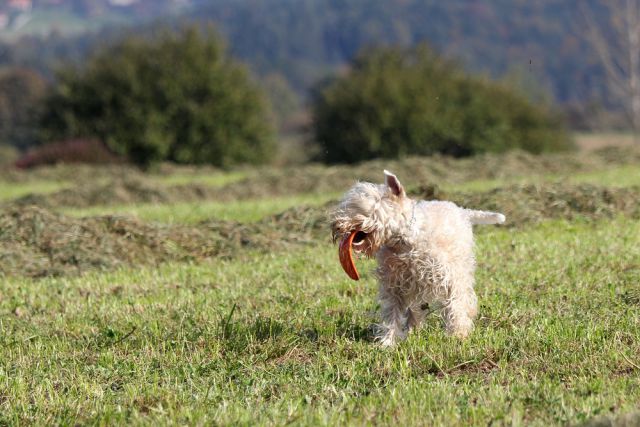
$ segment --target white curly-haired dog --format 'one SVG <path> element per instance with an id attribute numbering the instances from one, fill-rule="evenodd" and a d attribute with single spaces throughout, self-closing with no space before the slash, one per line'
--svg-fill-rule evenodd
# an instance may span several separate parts
<path id="1" fill-rule="evenodd" d="M 446 331 L 455 336 L 463 338 L 469 335 L 473 327 L 473 320 L 477 314 L 477 299 L 474 289 L 474 264 L 472 224 L 497 224 L 505 222 L 505 215 L 498 213 L 465 209 L 447 201 L 417 201 L 407 197 L 402 185 L 395 175 L 385 170 L 385 184 L 357 183 L 348 191 L 332 214 L 332 230 L 334 241 L 340 240 L 339 258 L 346 273 L 355 280 L 359 278 L 352 256 L 352 249 L 371 257 L 376 256 L 378 263 L 376 273 L 379 280 L 379 297 L 381 308 L 381 320 L 377 338 L 383 346 L 389 346 L 404 338 L 409 330 L 418 326 L 425 317 L 424 307 L 430 305 L 442 306 Z"/>

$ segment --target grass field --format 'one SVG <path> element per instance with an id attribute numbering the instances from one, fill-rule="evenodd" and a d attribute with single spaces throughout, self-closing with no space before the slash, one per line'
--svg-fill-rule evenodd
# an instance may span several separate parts
<path id="1" fill-rule="evenodd" d="M 382 349 L 372 341 L 371 326 L 376 320 L 376 287 L 372 261 L 360 260 L 361 282 L 350 281 L 341 269 L 328 235 L 274 250 L 247 249 L 232 256 L 111 269 L 36 278 L 7 273 L 0 285 L 0 424 L 56 424 L 337 425 L 341 424 L 454 425 L 576 425 L 601 415 L 616 417 L 640 410 L 640 220 L 624 215 L 594 219 L 551 219 L 515 228 L 489 227 L 477 229 L 479 317 L 476 330 L 465 342 L 444 335 L 438 311 L 429 315 L 425 326 L 394 349 Z M 253 222 L 296 205 L 317 207 L 339 195 L 335 193 L 283 195 L 242 200 L 93 206 L 86 208 L 61 207 L 57 210 L 73 217 L 114 214 L 136 215 L 142 221 L 190 225 L 206 219 Z M 564 182 L 589 182 L 613 188 L 640 185 L 640 164 L 625 164 L 563 177 Z M 197 182 L 216 187 L 235 185 L 246 175 L 242 172 L 179 173 L 148 178 L 165 186 Z M 460 182 L 445 190 L 483 191 L 515 182 L 558 181 L 557 173 L 536 176 Z M 0 182 L 0 193 L 5 201 L 30 192 L 54 192 L 64 184 L 37 181 Z M 6 237 L 0 229 L 0 250 Z"/>

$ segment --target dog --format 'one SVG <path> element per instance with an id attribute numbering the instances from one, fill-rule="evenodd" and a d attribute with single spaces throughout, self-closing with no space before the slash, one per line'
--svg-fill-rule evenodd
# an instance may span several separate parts
<path id="1" fill-rule="evenodd" d="M 477 313 L 477 299 L 474 289 L 475 260 L 472 228 L 474 224 L 504 224 L 505 216 L 501 213 L 464 209 L 448 201 L 420 201 L 409 198 L 397 177 L 385 169 L 385 184 L 359 182 L 347 191 L 331 215 L 332 241 L 339 241 L 339 257 L 344 270 L 355 281 L 360 277 L 353 262 L 352 251 L 377 259 L 376 275 L 379 281 L 380 323 L 377 328 L 376 339 L 384 346 L 391 346 L 406 337 L 408 332 L 420 325 L 426 314 L 425 307 L 441 306 L 446 332 L 462 339 L 471 333 Z"/>

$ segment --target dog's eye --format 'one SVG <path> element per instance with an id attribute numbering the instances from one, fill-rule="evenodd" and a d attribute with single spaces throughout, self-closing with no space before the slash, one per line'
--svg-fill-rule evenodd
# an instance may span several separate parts
<path id="1" fill-rule="evenodd" d="M 359 243 L 363 241 L 366 237 L 367 235 L 366 233 L 362 231 L 358 231 L 354 237 L 353 242 L 354 243 Z"/>

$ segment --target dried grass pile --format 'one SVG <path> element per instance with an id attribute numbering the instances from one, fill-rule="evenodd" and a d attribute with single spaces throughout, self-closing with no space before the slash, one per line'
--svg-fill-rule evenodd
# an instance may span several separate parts
<path id="1" fill-rule="evenodd" d="M 122 205 L 144 203 L 157 203 L 164 204 L 204 200 L 216 200 L 221 192 L 217 189 L 205 185 L 193 184 L 174 186 L 164 186 L 145 178 L 119 178 L 104 183 L 92 182 L 48 194 L 31 194 L 12 201 L 11 204 L 24 206 L 33 205 L 49 208 L 61 208 L 65 207 L 82 208 L 103 205 Z"/>
<path id="2" fill-rule="evenodd" d="M 80 166 L 59 166 L 37 169 L 26 174 L 22 172 L 10 171 L 0 172 L 0 179 L 15 181 L 33 179 L 72 182 L 69 188 L 51 194 L 27 196 L 16 202 L 23 205 L 34 204 L 50 208 L 141 203 L 167 203 L 212 200 L 222 201 L 261 198 L 304 193 L 332 193 L 350 186 L 357 180 L 380 182 L 382 169 L 401 171 L 407 185 L 438 183 L 455 184 L 477 179 L 513 178 L 541 174 L 569 175 L 576 172 L 600 170 L 620 165 L 640 162 L 640 149 L 633 147 L 601 150 L 596 152 L 543 155 L 535 155 L 518 151 L 498 155 L 490 154 L 463 159 L 458 159 L 442 156 L 408 158 L 400 160 L 374 160 L 357 165 L 341 166 L 330 166 L 310 165 L 286 168 L 263 168 L 251 171 L 245 179 L 219 187 L 196 184 L 165 186 L 153 181 L 154 175 L 147 175 L 130 167 L 119 165 L 111 168 Z M 162 176 L 178 173 L 197 176 L 198 168 L 170 166 L 161 167 Z M 210 173 L 214 172 L 210 168 L 199 171 Z"/>
<path id="3" fill-rule="evenodd" d="M 460 159 L 443 156 L 413 157 L 400 160 L 375 160 L 356 165 L 327 167 L 314 165 L 283 170 L 265 169 L 255 176 L 225 186 L 219 197 L 240 199 L 304 193 L 325 193 L 347 188 L 357 181 L 381 182 L 382 170 L 387 169 L 399 173 L 406 178 L 402 181 L 409 186 L 422 184 L 439 183 L 457 184 L 473 180 L 524 177 L 534 175 L 549 174 L 568 175 L 578 172 L 602 170 L 609 168 L 613 165 L 622 165 L 640 162 L 640 149 L 634 148 L 616 148 L 587 153 L 576 153 L 541 155 L 535 155 L 520 151 L 514 151 L 503 154 L 489 154 Z"/>
<path id="4" fill-rule="evenodd" d="M 172 226 L 147 223 L 128 217 L 106 216 L 83 218 L 69 217 L 38 206 L 14 206 L 0 210 L 0 274 L 36 277 L 78 273 L 96 269 L 108 269 L 128 265 L 151 265 L 163 262 L 197 260 L 214 257 L 228 257 L 240 254 L 242 249 L 281 250 L 291 245 L 315 242 L 320 237 L 325 217 L 321 210 L 309 208 L 298 208 L 255 224 L 242 224 L 231 222 L 211 221 L 195 226 Z"/>
<path id="5" fill-rule="evenodd" d="M 446 194 L 433 187 L 423 187 L 417 198 L 451 200 L 462 206 L 475 209 L 498 211 L 504 213 L 507 218 L 507 226 L 520 226 L 555 218 L 572 219 L 579 218 L 596 219 L 609 218 L 619 215 L 634 217 L 640 217 L 640 187 L 611 188 L 587 184 L 569 185 L 561 183 L 552 183 L 548 184 L 520 184 L 497 188 L 489 191 L 477 193 L 454 193 Z"/>
<path id="6" fill-rule="evenodd" d="M 148 223 L 128 217 L 106 216 L 83 218 L 69 217 L 40 206 L 27 206 L 13 205 L 0 209 L 0 274 L 36 277 L 80 273 L 97 269 L 109 269 L 121 266 L 152 265 L 168 261 L 183 261 L 246 256 L 251 253 L 246 250 L 271 251 L 285 250 L 307 244 L 329 244 L 330 239 L 326 216 L 331 204 L 319 208 L 297 207 L 266 218 L 256 223 L 244 224 L 231 221 L 212 220 L 189 226 Z M 543 184 L 509 186 L 482 193 L 461 193 L 443 194 L 434 187 L 423 188 L 419 198 L 452 200 L 464 207 L 501 211 L 507 215 L 507 226 L 520 227 L 552 218 L 578 218 L 599 219 L 622 215 L 640 217 L 640 187 L 614 189 L 587 185 Z"/>

